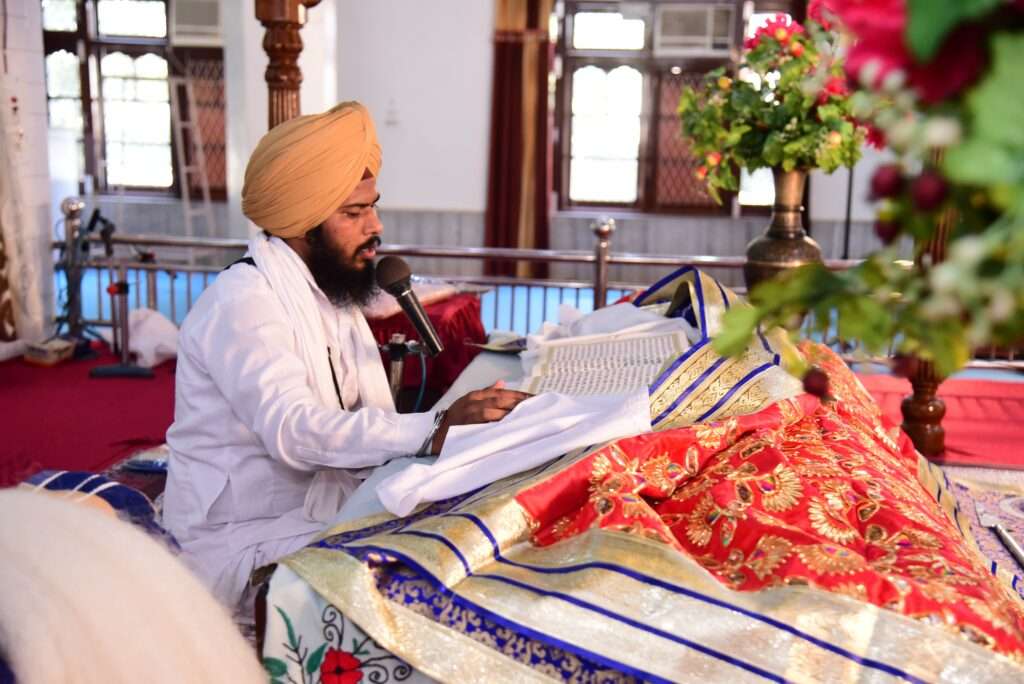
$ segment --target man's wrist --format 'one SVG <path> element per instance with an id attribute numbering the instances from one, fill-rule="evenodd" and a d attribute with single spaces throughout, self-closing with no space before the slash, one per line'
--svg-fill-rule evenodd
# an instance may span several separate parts
<path id="1" fill-rule="evenodd" d="M 440 452 L 440 443 L 443 443 L 444 433 L 441 431 L 444 424 L 447 410 L 443 409 L 435 413 L 435 418 L 432 426 L 417 454 L 418 456 L 435 455 Z M 436 441 L 440 433 L 441 438 L 440 442 Z"/>

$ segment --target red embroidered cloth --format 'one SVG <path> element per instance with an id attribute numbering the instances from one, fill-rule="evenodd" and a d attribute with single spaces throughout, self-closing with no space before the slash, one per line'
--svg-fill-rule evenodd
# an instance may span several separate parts
<path id="1" fill-rule="evenodd" d="M 478 348 L 467 343 L 485 343 L 487 338 L 480 316 L 480 300 L 476 294 L 465 293 L 455 295 L 447 299 L 425 306 L 425 311 L 435 327 L 445 349 L 435 358 L 427 360 L 427 386 L 438 392 L 444 392 L 479 352 Z M 394 333 L 404 333 L 407 339 L 420 339 L 404 313 L 399 313 L 384 319 L 375 319 L 368 322 L 379 345 L 388 342 Z M 421 381 L 421 369 L 419 356 L 406 357 L 402 386 L 409 387 L 418 387 Z M 389 365 L 388 359 L 382 355 L 385 367 Z"/>
<path id="2" fill-rule="evenodd" d="M 809 360 L 829 372 L 832 398 L 824 402 L 808 394 L 780 402 L 749 416 L 619 440 L 516 496 L 535 524 L 534 543 L 548 545 L 595 527 L 639 535 L 666 544 L 696 559 L 720 581 L 735 590 L 754 591 L 780 585 L 799 584 L 846 595 L 941 626 L 1020 661 L 1024 652 L 1024 609 L 1006 585 L 992 576 L 986 561 L 918 478 L 919 458 L 908 438 L 884 416 L 844 363 L 824 347 L 809 344 L 802 347 Z"/>

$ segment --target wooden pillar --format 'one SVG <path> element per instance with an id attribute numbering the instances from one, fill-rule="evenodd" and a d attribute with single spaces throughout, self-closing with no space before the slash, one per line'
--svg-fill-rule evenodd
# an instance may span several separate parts
<path id="1" fill-rule="evenodd" d="M 306 9 L 318 4 L 321 0 L 256 0 L 256 17 L 266 29 L 262 46 L 270 59 L 264 76 L 268 86 L 268 128 L 300 115 L 300 102 L 299 95 L 303 76 L 297 62 L 303 46 L 299 31 L 306 21 Z"/>
<path id="2" fill-rule="evenodd" d="M 946 411 L 945 402 L 937 397 L 937 391 L 943 379 L 935 370 L 933 363 L 921 359 L 910 378 L 913 394 L 904 398 L 901 405 L 903 420 L 902 428 L 912 440 L 917 450 L 927 457 L 939 455 L 944 451 L 945 432 L 941 423 Z M 935 234 L 917 259 L 917 268 L 924 270 L 945 260 L 948 237 L 957 218 L 955 210 L 947 209 L 939 216 Z M 940 159 L 933 159 L 936 165 Z"/>
<path id="3" fill-rule="evenodd" d="M 14 302 L 13 295 L 8 278 L 8 262 L 5 250 L 2 232 L 0 232 L 0 342 L 12 341 L 17 339 L 14 316 Z"/>

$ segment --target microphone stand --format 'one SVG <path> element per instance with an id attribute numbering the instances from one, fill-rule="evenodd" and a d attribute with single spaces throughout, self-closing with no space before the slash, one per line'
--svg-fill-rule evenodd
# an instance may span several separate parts
<path id="1" fill-rule="evenodd" d="M 380 350 L 388 355 L 389 363 L 388 375 L 390 391 L 397 406 L 403 378 L 405 357 L 414 354 L 421 355 L 421 364 L 427 351 L 423 344 L 415 340 L 406 340 L 404 333 L 393 333 L 388 343 L 379 345 Z"/>
<path id="2" fill-rule="evenodd" d="M 123 260 L 115 260 L 117 280 L 108 286 L 107 291 L 111 295 L 114 351 L 119 352 L 120 363 L 95 367 L 90 370 L 90 378 L 154 378 L 152 369 L 136 365 L 132 362 L 129 343 L 130 333 L 127 270 Z M 112 238 L 115 228 L 112 222 L 100 219 L 105 223 L 101 233 L 104 243 L 106 257 L 113 259 L 113 247 Z"/>

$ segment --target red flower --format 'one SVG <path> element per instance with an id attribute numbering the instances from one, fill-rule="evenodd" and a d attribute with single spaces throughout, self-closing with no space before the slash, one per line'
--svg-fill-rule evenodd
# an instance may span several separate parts
<path id="1" fill-rule="evenodd" d="M 829 0 L 836 15 L 858 37 L 847 58 L 846 69 L 853 79 L 858 79 L 862 69 L 869 64 L 875 65 L 877 72 L 872 86 L 877 87 L 892 70 L 900 69 L 906 73 L 908 84 L 916 90 L 926 103 L 936 103 L 954 96 L 972 84 L 982 72 L 987 63 L 984 47 L 984 31 L 977 25 L 962 25 L 947 37 L 935 58 L 926 64 L 918 64 L 910 54 L 905 41 L 906 25 L 905 0 Z"/>
<path id="2" fill-rule="evenodd" d="M 823 89 L 819 94 L 818 99 L 818 104 L 824 104 L 832 96 L 844 96 L 849 93 L 845 79 L 837 76 L 832 76 L 826 82 Z"/>
<path id="3" fill-rule="evenodd" d="M 866 142 L 876 149 L 880 150 L 885 148 L 886 144 L 885 134 L 878 128 L 870 124 L 861 124 L 866 130 Z"/>
<path id="4" fill-rule="evenodd" d="M 758 46 L 763 38 L 767 37 L 776 41 L 781 45 L 788 43 L 792 36 L 805 32 L 800 24 L 792 21 L 788 15 L 780 13 L 776 15 L 757 30 L 752 38 L 747 39 L 744 44 L 745 48 L 752 49 Z"/>
<path id="5" fill-rule="evenodd" d="M 323 684 L 356 684 L 363 678 L 364 674 L 360 669 L 362 663 L 352 653 L 335 649 L 328 649 L 320 668 L 321 680 Z"/>
<path id="6" fill-rule="evenodd" d="M 909 72 L 908 82 L 915 87 L 924 101 L 930 103 L 940 102 L 956 95 L 973 84 L 987 67 L 987 55 L 985 45 L 985 31 L 979 25 L 963 25 L 952 32 L 946 39 L 936 57 L 929 64 L 912 66 Z"/>
<path id="7" fill-rule="evenodd" d="M 807 9 L 807 17 L 819 24 L 824 29 L 829 31 L 832 27 L 831 18 L 835 16 L 835 13 L 831 6 L 832 0 L 810 0 Z"/>

